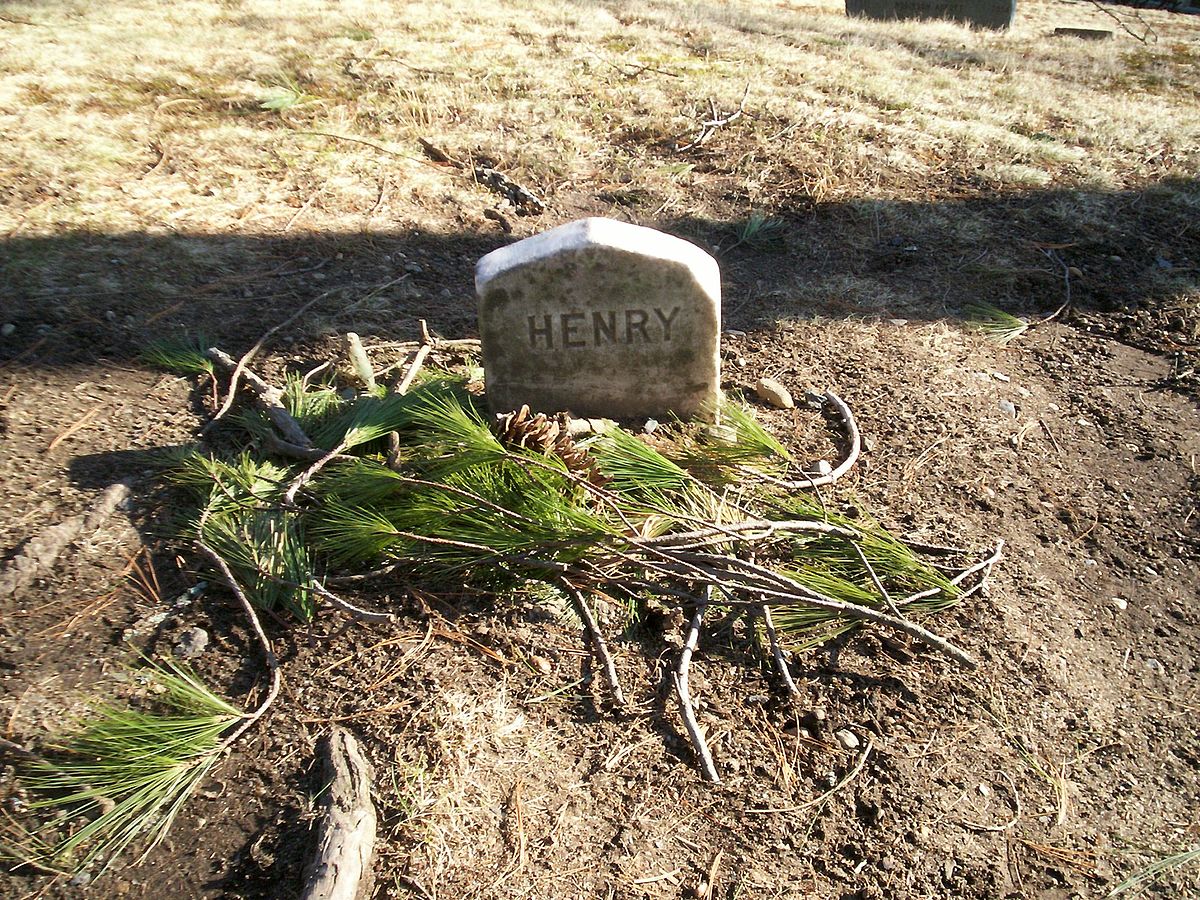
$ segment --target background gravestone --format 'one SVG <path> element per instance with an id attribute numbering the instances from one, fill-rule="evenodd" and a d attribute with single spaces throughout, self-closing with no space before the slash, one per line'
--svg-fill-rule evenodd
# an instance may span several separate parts
<path id="1" fill-rule="evenodd" d="M 674 414 L 685 417 L 711 413 L 719 396 L 720 276 L 717 261 L 694 244 L 652 229 L 601 218 L 590 218 L 567 224 L 492 252 L 477 262 L 476 277 L 487 399 L 497 413 L 527 404 L 536 412 L 568 410 L 576 415 L 620 418 Z"/>
<path id="2" fill-rule="evenodd" d="M 948 19 L 984 28 L 1007 30 L 1015 20 L 1016 0 L 846 0 L 846 11 L 848 15 L 883 20 L 910 19 Z"/>

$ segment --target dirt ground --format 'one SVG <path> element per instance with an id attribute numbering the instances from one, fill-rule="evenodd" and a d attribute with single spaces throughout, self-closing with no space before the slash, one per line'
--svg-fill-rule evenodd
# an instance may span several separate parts
<path id="1" fill-rule="evenodd" d="M 206 381 L 159 374 L 138 357 L 146 342 L 165 333 L 201 333 L 236 356 L 303 302 L 319 298 L 308 316 L 267 343 L 257 368 L 270 379 L 342 355 L 340 334 L 358 331 L 379 366 L 397 357 L 389 342 L 414 339 L 419 317 L 442 337 L 475 337 L 473 264 L 487 250 L 587 214 L 616 216 L 676 233 L 718 253 L 724 278 L 723 387 L 734 392 L 769 374 L 795 391 L 835 389 L 856 412 L 868 451 L 826 502 L 865 508 L 907 540 L 967 548 L 979 559 L 1002 538 L 1006 551 L 987 588 L 933 623 L 982 662 L 975 673 L 868 629 L 795 658 L 803 699 L 791 704 L 737 630 L 704 637 L 692 681 L 723 783 L 703 782 L 661 677 L 683 638 L 675 621 L 649 622 L 612 640 L 631 708 L 614 715 L 586 679 L 588 656 L 571 622 L 530 600 L 449 602 L 396 587 L 368 599 L 401 615 L 393 626 L 354 624 L 330 609 L 305 628 L 282 619 L 266 622 L 284 670 L 283 694 L 265 721 L 243 739 L 144 862 L 75 878 L 13 866 L 0 872 L 2 897 L 296 897 L 313 840 L 319 782 L 315 744 L 337 722 L 359 736 L 375 768 L 380 825 L 375 897 L 457 898 L 1101 898 L 1154 862 L 1200 845 L 1200 382 L 1194 369 L 1200 349 L 1200 190 L 1188 172 L 1129 178 L 1115 188 L 1071 182 L 1000 187 L 963 165 L 930 192 L 902 178 L 874 198 L 814 198 L 789 181 L 757 189 L 781 224 L 771 241 L 735 243 L 737 140 L 714 139 L 682 204 L 597 183 L 556 185 L 544 214 L 523 216 L 473 183 L 446 190 L 445 202 L 395 193 L 385 223 L 356 230 L 202 229 L 11 228 L 0 243 L 0 552 L 13 557 L 39 531 L 89 509 L 107 485 L 131 478 L 134 501 L 78 540 L 32 587 L 0 599 L 0 737 L 35 747 L 74 721 L 92 697 L 129 693 L 121 669 L 140 652 L 168 652 L 184 629 L 202 626 L 212 639 L 195 664 L 209 683 L 248 708 L 261 690 L 260 656 L 232 600 L 173 527 L 176 498 L 157 481 L 159 452 L 195 442 L 214 405 Z M 1070 286 L 1071 308 L 1002 349 L 966 326 L 968 302 L 985 299 L 1036 316 L 1058 308 Z M 840 445 L 822 417 L 805 409 L 792 420 L 762 408 L 761 415 L 801 458 L 834 457 Z M 1153 897 L 1200 896 L 1196 866 L 1175 868 L 1145 887 Z M 62 188 L 15 179 L 8 196 L 32 211 Z M 11 768 L 0 769 L 3 814 L 22 814 Z M 1157 29 L 1193 53 L 1197 38 L 1160 14 Z M 212 583 L 197 599 L 175 602 L 200 581 Z M 833 734 L 846 728 L 858 738 L 849 750 Z"/>

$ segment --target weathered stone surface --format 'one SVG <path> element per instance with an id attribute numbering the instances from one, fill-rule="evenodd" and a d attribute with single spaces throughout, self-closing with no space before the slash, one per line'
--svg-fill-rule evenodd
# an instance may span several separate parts
<path id="1" fill-rule="evenodd" d="M 720 275 L 716 260 L 695 245 L 655 230 L 601 218 L 589 218 L 568 224 L 492 252 L 477 263 L 476 278 L 487 397 L 493 411 L 512 410 L 524 404 L 541 411 L 568 410 L 577 416 L 619 418 L 662 415 L 697 416 L 713 408 L 719 396 Z"/>
<path id="2" fill-rule="evenodd" d="M 1015 18 L 1016 0 L 846 0 L 846 13 L 851 16 L 860 16 L 881 20 L 908 19 L 950 19 L 983 28 L 1004 29 L 1010 28 Z"/>

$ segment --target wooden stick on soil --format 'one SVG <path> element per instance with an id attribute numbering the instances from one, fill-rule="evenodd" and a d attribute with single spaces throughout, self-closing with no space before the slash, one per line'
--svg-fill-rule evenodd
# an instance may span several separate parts
<path id="1" fill-rule="evenodd" d="M 225 356 L 232 364 L 232 371 L 228 393 L 223 404 L 205 426 L 202 432 L 206 431 L 227 414 L 235 399 L 240 377 L 245 374 L 249 377 L 245 369 L 272 335 L 296 321 L 313 306 L 336 292 L 336 288 L 320 294 L 303 304 L 286 319 L 264 332 L 247 353 L 234 363 L 231 358 Z M 288 437 L 293 442 L 304 446 L 312 443 L 306 440 L 301 441 Z M 217 362 L 210 349 L 209 356 Z"/>
<path id="2" fill-rule="evenodd" d="M 764 604 L 762 608 L 762 614 L 776 668 L 790 695 L 794 698 L 800 697 L 800 692 L 792 676 L 785 656 L 779 643 L 777 633 L 773 623 L 769 605 Z"/>
<path id="3" fill-rule="evenodd" d="M 720 783 L 720 778 L 716 770 L 706 739 L 695 718 L 688 683 L 688 679 L 691 661 L 698 644 L 699 635 L 707 602 L 711 597 L 711 587 L 705 587 L 705 602 L 698 604 L 692 618 L 676 671 L 672 673 L 677 696 L 680 714 L 698 757 L 706 779 L 714 783 Z"/>
<path id="4" fill-rule="evenodd" d="M 377 825 L 377 814 L 371 798 L 372 771 L 354 736 L 336 726 L 322 746 L 326 755 L 323 782 L 329 785 L 324 795 L 326 815 L 319 825 L 316 854 L 310 863 L 302 900 L 355 900 L 372 896 L 373 879 L 372 864 Z"/>
<path id="5" fill-rule="evenodd" d="M 828 474 L 811 478 L 789 480 L 772 478 L 768 476 L 759 476 L 770 483 L 792 489 L 814 488 L 831 484 L 845 475 L 855 464 L 861 453 L 861 435 L 854 416 L 848 405 L 832 391 L 827 391 L 825 395 L 826 400 L 838 413 L 843 423 L 850 446 L 844 460 Z"/>
<path id="6" fill-rule="evenodd" d="M 583 622 L 594 651 L 604 668 L 613 696 L 614 704 L 622 708 L 626 703 L 620 683 L 614 661 L 608 649 L 602 633 L 583 593 L 570 582 L 564 579 L 560 582 L 572 598 Z"/>
<path id="7" fill-rule="evenodd" d="M 419 323 L 421 335 L 421 343 L 403 378 L 395 390 L 396 394 L 401 395 L 405 394 L 411 386 L 433 346 L 433 340 L 428 330 L 426 320 L 420 318 Z M 400 441 L 398 432 L 393 431 L 388 434 L 389 449 L 385 464 L 395 471 L 399 470 Z"/>
<path id="8" fill-rule="evenodd" d="M 129 481 L 120 481 L 108 487 L 93 506 L 85 513 L 71 517 L 57 524 L 46 528 L 31 537 L 20 550 L 0 571 L 0 599 L 13 596 L 33 584 L 35 580 L 53 566 L 65 549 L 78 539 L 96 530 L 130 495 Z"/>
<path id="9" fill-rule="evenodd" d="M 208 348 L 206 355 L 215 363 L 224 369 L 232 372 L 229 397 L 226 402 L 228 407 L 236 393 L 238 376 L 244 377 L 248 386 L 254 394 L 260 407 L 279 431 L 287 443 L 306 450 L 312 447 L 312 441 L 282 404 L 283 392 L 264 381 L 254 373 L 245 368 L 246 360 L 250 355 L 237 362 L 218 348 Z M 219 415 L 211 419 L 208 427 L 218 420 Z"/>

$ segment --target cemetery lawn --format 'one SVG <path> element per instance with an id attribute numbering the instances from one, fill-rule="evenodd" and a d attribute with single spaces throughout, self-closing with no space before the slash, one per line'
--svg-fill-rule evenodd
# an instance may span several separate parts
<path id="1" fill-rule="evenodd" d="M 533 596 L 452 602 L 393 586 L 370 600 L 401 615 L 394 625 L 355 624 L 331 608 L 303 627 L 282 615 L 265 620 L 283 671 L 279 702 L 210 774 L 156 849 L 80 875 L 0 868 L 0 897 L 295 897 L 301 884 L 322 792 L 314 745 L 336 722 L 357 734 L 373 764 L 380 821 L 375 896 L 445 898 L 1055 898 L 1200 894 L 1200 469 L 1200 18 L 1058 0 L 1023 0 L 1010 33 L 977 32 L 949 23 L 849 21 L 837 2 L 526 2 L 518 4 L 122 0 L 109 4 L 16 1 L 0 16 L 0 347 L 0 554 L 18 557 L 31 537 L 88 510 L 112 482 L 131 479 L 134 502 L 80 536 L 25 589 L 0 597 L 0 738 L 43 749 L 97 699 L 138 702 L 148 691 L 124 675 L 139 653 L 166 654 L 194 627 L 210 637 L 192 664 L 212 691 L 246 709 L 261 700 L 262 656 L 231 598 L 178 530 L 180 499 L 160 482 L 162 450 L 192 444 L 214 407 L 208 381 L 162 374 L 143 354 L 154 340 L 182 335 L 239 356 L 306 302 L 308 313 L 267 340 L 253 367 L 271 382 L 345 355 L 342 335 L 357 331 L 377 368 L 404 360 L 394 342 L 417 338 L 419 318 L 443 338 L 477 337 L 472 266 L 488 250 L 584 216 L 610 216 L 678 234 L 718 256 L 724 288 L 723 387 L 734 396 L 770 375 L 795 392 L 835 390 L 854 410 L 868 447 L 856 469 L 822 497 L 833 508 L 866 510 L 907 540 L 983 552 L 1003 538 L 1006 551 L 986 590 L 928 623 L 981 660 L 975 673 L 869 628 L 800 655 L 793 666 L 803 697 L 793 705 L 733 633 L 706 634 L 691 678 L 723 783 L 703 783 L 670 699 L 657 687 L 680 642 L 680 623 L 667 615 L 611 637 L 631 709 L 619 718 L 599 705 L 577 628 Z M 757 408 L 760 419 L 802 459 L 837 458 L 836 432 L 816 411 Z M 29 812 L 9 758 L 0 757 L 0 847 Z M 1110 41 L 1052 36 L 1056 26 L 1113 30 Z M 489 188 L 484 167 L 536 196 Z M 212 441 L 228 450 L 236 433 L 217 429 Z"/>

